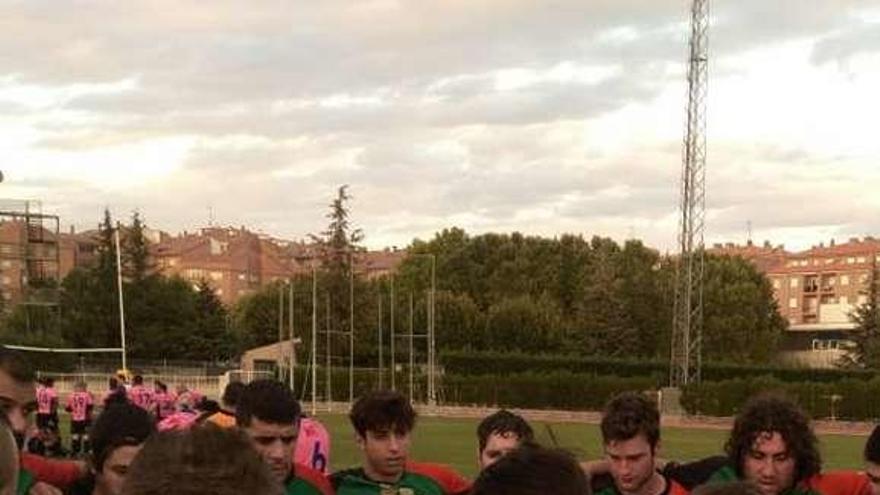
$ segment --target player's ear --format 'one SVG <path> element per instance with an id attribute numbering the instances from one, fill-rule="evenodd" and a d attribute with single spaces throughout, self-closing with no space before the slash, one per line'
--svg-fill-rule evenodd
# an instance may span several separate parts
<path id="1" fill-rule="evenodd" d="M 354 435 L 356 444 L 360 450 L 364 450 L 365 448 L 365 440 L 364 436 L 360 435 L 359 433 L 355 432 Z"/>

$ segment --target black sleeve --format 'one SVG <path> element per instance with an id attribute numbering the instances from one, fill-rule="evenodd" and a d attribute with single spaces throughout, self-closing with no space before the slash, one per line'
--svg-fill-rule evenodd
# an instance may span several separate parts
<path id="1" fill-rule="evenodd" d="M 683 464 L 671 462 L 665 466 L 661 472 L 664 476 L 677 482 L 687 489 L 691 489 L 706 482 L 714 473 L 724 467 L 729 465 L 729 459 L 725 456 L 714 456 Z"/>

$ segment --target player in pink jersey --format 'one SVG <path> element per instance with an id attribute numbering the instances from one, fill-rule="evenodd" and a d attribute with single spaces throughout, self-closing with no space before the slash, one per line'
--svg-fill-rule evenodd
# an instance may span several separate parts
<path id="1" fill-rule="evenodd" d="M 57 408 L 58 406 L 58 395 L 54 388 L 54 378 L 48 377 L 38 383 L 36 392 L 37 406 L 37 427 L 41 429 L 48 427 L 51 423 L 58 424 Z"/>
<path id="2" fill-rule="evenodd" d="M 85 383 L 81 381 L 75 385 L 74 392 L 69 395 L 67 400 L 66 409 L 71 415 L 71 423 L 70 427 L 71 437 L 71 451 L 73 456 L 76 457 L 89 452 L 89 444 L 88 429 L 91 423 L 91 417 L 94 404 L 94 400 Z"/>
<path id="3" fill-rule="evenodd" d="M 133 379 L 133 384 L 128 393 L 130 401 L 134 404 L 150 412 L 154 412 L 154 399 L 152 390 L 151 390 L 143 384 L 143 377 L 140 375 L 135 375 Z"/>
<path id="4" fill-rule="evenodd" d="M 172 415 L 177 412 L 176 398 L 175 395 L 167 390 L 167 385 L 157 380 L 155 383 L 155 391 L 154 400 L 156 407 L 155 411 L 157 420 L 160 421 Z"/>

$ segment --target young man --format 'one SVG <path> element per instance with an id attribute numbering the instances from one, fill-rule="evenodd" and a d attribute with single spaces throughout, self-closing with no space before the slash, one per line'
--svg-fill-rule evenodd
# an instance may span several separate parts
<path id="1" fill-rule="evenodd" d="M 282 495 L 281 488 L 244 433 L 237 429 L 231 428 L 222 429 L 212 424 L 208 424 L 185 431 L 159 433 L 148 441 L 131 466 L 123 491 L 123 495 L 186 495 L 199 494 L 224 495 Z"/>
<path id="2" fill-rule="evenodd" d="M 357 444 L 363 454 L 363 467 L 333 473 L 331 482 L 339 495 L 383 495 L 387 493 L 407 493 L 413 495 L 447 495 L 465 493 L 469 490 L 469 483 L 451 470 L 442 466 L 410 462 L 408 456 L 412 430 L 415 426 L 416 414 L 407 399 L 399 393 L 390 391 L 375 391 L 359 398 L 352 407 L 349 417 L 356 434 Z"/>
<path id="3" fill-rule="evenodd" d="M 157 380 L 155 383 L 154 394 L 155 412 L 157 420 L 160 421 L 171 416 L 177 412 L 176 402 L 176 398 L 173 393 L 169 392 L 166 384 Z"/>
<path id="4" fill-rule="evenodd" d="M 91 437 L 93 452 L 90 458 L 90 475 L 76 484 L 70 491 L 70 495 L 121 495 L 123 486 L 129 467 L 147 439 L 155 432 L 155 425 L 152 417 L 147 411 L 124 400 L 110 401 L 95 422 L 91 430 Z"/>
<path id="5" fill-rule="evenodd" d="M 71 452 L 73 456 L 77 457 L 81 454 L 90 452 L 88 430 L 91 423 L 92 412 L 94 405 L 94 401 L 90 392 L 88 392 L 85 382 L 81 381 L 76 383 L 74 392 L 69 395 L 67 400 L 66 409 L 71 415 L 70 434 L 71 432 Z"/>
<path id="6" fill-rule="evenodd" d="M 880 495 L 880 424 L 872 432 L 866 443 L 864 450 L 864 471 L 871 484 L 872 495 Z"/>
<path id="7" fill-rule="evenodd" d="M 688 464 L 667 466 L 663 472 L 688 488 L 705 483 L 744 480 L 753 483 L 763 495 L 870 495 L 870 486 L 866 477 L 853 471 L 844 471 L 822 474 L 818 442 L 809 420 L 803 411 L 787 398 L 774 394 L 761 394 L 749 400 L 736 418 L 725 448 L 727 456 L 714 457 Z"/>
<path id="8" fill-rule="evenodd" d="M 688 492 L 679 484 L 661 475 L 655 468 L 656 458 L 660 442 L 660 415 L 655 405 L 642 395 L 635 393 L 623 393 L 611 399 L 605 407 L 600 425 L 606 457 L 613 482 L 602 485 L 602 476 L 595 480 L 594 488 L 599 495 L 684 495 Z"/>
<path id="9" fill-rule="evenodd" d="M 477 433 L 479 446 L 478 451 L 478 463 L 481 470 L 493 464 L 504 455 L 517 448 L 524 443 L 530 443 L 534 441 L 534 434 L 530 425 L 520 416 L 509 411 L 502 409 L 484 418 L 478 426 Z"/>
<path id="10" fill-rule="evenodd" d="M 143 382 L 143 377 L 140 375 L 135 375 L 133 379 L 133 383 L 131 388 L 128 393 L 131 402 L 149 412 L 154 412 L 154 396 L 153 391 L 146 387 Z"/>
<path id="11" fill-rule="evenodd" d="M 313 469 L 293 462 L 293 450 L 297 437 L 301 409 L 291 391 L 282 383 L 274 380 L 260 380 L 249 383 L 243 390 L 236 409 L 236 420 L 238 425 L 249 437 L 255 449 L 269 468 L 278 484 L 283 486 L 285 495 L 332 495 L 333 491 L 325 477 Z"/>
<path id="12" fill-rule="evenodd" d="M 470 495 L 591 495 L 590 486 L 581 468 L 570 454 L 564 451 L 553 449 L 546 449 L 531 445 L 526 445 L 507 454 L 481 472 L 474 485 Z"/>
<path id="13" fill-rule="evenodd" d="M 6 348 L 0 344 L 0 410 L 15 438 L 17 448 L 21 449 L 24 443 L 25 434 L 29 427 L 28 415 L 36 408 L 36 397 L 34 383 L 35 375 L 31 367 L 20 353 Z M 17 494 L 46 494 L 61 493 L 52 485 L 64 487 L 69 485 L 84 475 L 85 466 L 83 462 L 55 461 L 27 453 L 19 453 L 21 468 L 18 475 Z"/>
<path id="14" fill-rule="evenodd" d="M 58 394 L 54 387 L 54 378 L 47 377 L 38 382 L 36 389 L 37 410 L 36 421 L 37 427 L 41 429 L 45 428 L 52 422 L 57 425 L 58 423 L 58 416 L 57 412 L 58 406 Z"/>

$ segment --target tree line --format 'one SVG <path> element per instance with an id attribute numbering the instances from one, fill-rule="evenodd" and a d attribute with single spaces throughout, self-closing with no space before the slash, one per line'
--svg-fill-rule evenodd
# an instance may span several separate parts
<path id="1" fill-rule="evenodd" d="M 152 265 L 141 216 L 134 212 L 124 232 L 121 250 L 128 348 L 131 357 L 206 360 L 233 360 L 245 349 L 271 343 L 289 335 L 290 307 L 293 311 L 294 334 L 310 346 L 313 321 L 319 332 L 318 353 L 326 356 L 328 343 L 335 363 L 348 362 L 348 330 L 354 328 L 355 356 L 359 364 L 376 366 L 381 340 L 385 359 L 390 359 L 392 318 L 395 326 L 395 352 L 400 363 L 407 351 L 409 328 L 414 328 L 416 353 L 423 354 L 429 315 L 432 262 L 435 273 L 435 332 L 438 351 L 509 352 L 624 358 L 666 359 L 669 353 L 674 287 L 674 260 L 634 239 L 619 243 L 606 237 L 571 235 L 548 238 L 515 233 L 470 235 L 460 228 L 445 229 L 427 241 L 415 239 L 407 249 L 409 254 L 393 275 L 370 280 L 356 269 L 363 234 L 350 224 L 347 189 L 343 185 L 329 206 L 327 230 L 312 238 L 321 248 L 321 268 L 315 273 L 273 283 L 225 308 L 208 282 L 193 283 L 164 275 Z M 96 262 L 92 266 L 73 270 L 60 284 L 61 299 L 57 314 L 48 308 L 15 308 L 5 316 L 0 331 L 4 342 L 81 347 L 119 347 L 119 317 L 113 220 L 107 211 L 100 225 Z M 704 360 L 768 363 L 773 357 L 786 323 L 779 315 L 768 280 L 744 259 L 706 254 Z M 317 287 L 318 298 L 312 302 L 313 281 Z M 28 334 L 24 328 L 40 328 Z"/>

